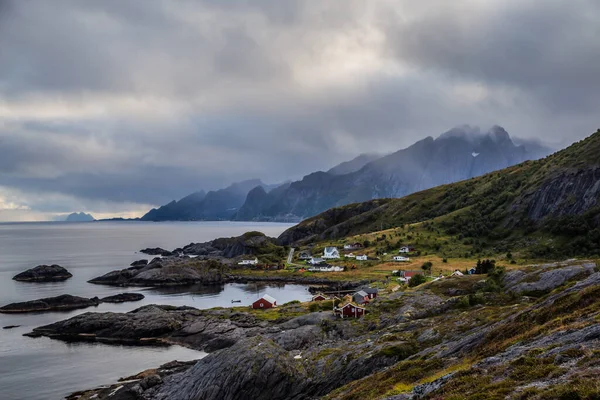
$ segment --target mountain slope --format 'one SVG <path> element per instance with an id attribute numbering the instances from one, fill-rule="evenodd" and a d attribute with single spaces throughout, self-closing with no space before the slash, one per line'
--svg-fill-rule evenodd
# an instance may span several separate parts
<path id="1" fill-rule="evenodd" d="M 249 191 L 258 186 L 265 186 L 259 179 L 254 179 L 232 184 L 226 188 L 206 193 L 202 191 L 194 193 L 181 199 L 180 201 L 174 201 L 157 209 L 152 209 L 140 219 L 144 221 L 191 220 L 228 220 L 233 216 L 244 202 Z"/>
<path id="2" fill-rule="evenodd" d="M 342 175 L 354 172 L 359 170 L 365 166 L 365 165 L 382 157 L 381 155 L 375 154 L 362 154 L 351 160 L 341 163 L 334 167 L 328 170 L 327 173 L 333 175 Z"/>
<path id="3" fill-rule="evenodd" d="M 413 194 L 400 199 L 372 201 L 329 210 L 303 222 L 283 233 L 279 239 L 280 243 L 287 244 L 337 238 L 420 222 L 429 221 L 449 234 L 486 240 L 488 244 L 499 243 L 512 247 L 518 243 L 529 248 L 533 256 L 541 256 L 554 252 L 565 254 L 590 253 L 598 252 L 600 244 L 600 129 L 590 137 L 544 159 L 536 161 L 529 161 L 503 170 L 453 184 L 446 185 Z"/>
<path id="4" fill-rule="evenodd" d="M 399 197 L 440 185 L 467 179 L 510 166 L 531 159 L 539 157 L 539 146 L 533 154 L 523 146 L 516 146 L 503 128 L 495 127 L 483 134 L 477 128 L 459 127 L 447 132 L 436 139 L 429 137 L 416 143 L 410 147 L 372 161 L 359 170 L 348 174 L 339 175 L 323 172 L 313 173 L 296 182 L 291 183 L 288 189 L 261 198 L 259 203 L 254 198 L 247 199 L 244 208 L 257 210 L 255 214 L 236 215 L 236 219 L 254 219 L 279 220 L 284 217 L 287 221 L 295 217 L 297 221 L 319 213 L 330 208 L 377 198 Z M 267 205 L 261 208 L 261 204 Z"/>

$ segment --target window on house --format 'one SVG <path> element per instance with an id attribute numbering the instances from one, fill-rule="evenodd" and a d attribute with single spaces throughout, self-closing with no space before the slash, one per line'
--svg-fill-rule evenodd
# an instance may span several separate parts
<path id="1" fill-rule="evenodd" d="M 262 303 L 260 303 L 260 307 L 263 307 L 265 305 Z"/>

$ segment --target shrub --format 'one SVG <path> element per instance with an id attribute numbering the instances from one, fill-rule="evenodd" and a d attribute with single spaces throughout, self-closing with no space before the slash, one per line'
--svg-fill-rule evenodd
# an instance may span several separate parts
<path id="1" fill-rule="evenodd" d="M 424 275 L 418 274 L 416 275 L 414 275 L 409 281 L 408 287 L 415 287 L 420 285 L 426 282 L 427 281 Z"/>

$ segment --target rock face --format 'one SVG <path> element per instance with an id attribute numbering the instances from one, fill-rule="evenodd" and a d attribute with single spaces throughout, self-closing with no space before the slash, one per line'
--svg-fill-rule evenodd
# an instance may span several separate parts
<path id="1" fill-rule="evenodd" d="M 59 311 L 70 310 L 90 307 L 100 305 L 100 300 L 96 297 L 91 299 L 68 295 L 63 295 L 55 297 L 42 299 L 19 303 L 13 303 L 0 308 L 0 313 L 23 313 L 36 312 Z"/>
<path id="2" fill-rule="evenodd" d="M 507 291 L 512 293 L 525 294 L 546 293 L 562 285 L 566 282 L 574 278 L 588 276 L 594 273 L 596 265 L 593 263 L 585 263 L 570 265 L 570 263 L 557 263 L 538 266 L 534 267 L 532 271 L 526 272 L 520 270 L 508 272 L 503 280 Z"/>
<path id="3" fill-rule="evenodd" d="M 123 293 L 121 294 L 115 295 L 102 298 L 100 301 L 104 303 L 117 303 L 130 302 L 139 301 L 145 298 L 144 294 L 138 293 Z"/>
<path id="4" fill-rule="evenodd" d="M 89 280 L 90 283 L 120 286 L 172 286 L 198 284 L 219 284 L 223 282 L 225 278 L 225 266 L 217 261 L 211 260 L 205 261 L 193 259 L 166 258 L 164 259 L 157 259 L 145 266 L 141 267 L 131 267 L 127 269 L 119 270 L 110 272 L 100 277 Z"/>
<path id="5" fill-rule="evenodd" d="M 278 252 L 285 255 L 285 250 L 276 244 L 276 239 L 267 236 L 260 232 L 252 231 L 239 236 L 228 238 L 220 238 L 204 243 L 192 243 L 184 247 L 181 251 L 186 255 L 191 255 L 215 258 L 224 258 L 229 259 L 246 255 L 252 255 L 256 256 L 261 254 Z"/>
<path id="6" fill-rule="evenodd" d="M 66 280 L 74 276 L 64 268 L 58 265 L 41 265 L 23 272 L 13 277 L 13 280 L 28 282 L 54 282 Z"/>

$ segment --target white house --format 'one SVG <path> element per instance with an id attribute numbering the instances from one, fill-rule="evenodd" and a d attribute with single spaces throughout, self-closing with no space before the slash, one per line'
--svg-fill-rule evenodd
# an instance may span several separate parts
<path id="1" fill-rule="evenodd" d="M 252 260 L 243 260 L 239 262 L 238 261 L 238 265 L 257 265 L 258 263 L 258 259 L 256 258 Z"/>
<path id="2" fill-rule="evenodd" d="M 359 261 L 367 261 L 368 259 L 367 255 L 358 255 L 357 257 L 356 255 L 356 260 Z"/>
<path id="3" fill-rule="evenodd" d="M 413 249 L 415 248 L 408 246 L 404 246 L 399 249 L 399 253 L 404 254 L 409 253 L 415 250 Z"/>
<path id="4" fill-rule="evenodd" d="M 410 260 L 410 258 L 403 256 L 394 256 L 393 259 L 393 261 L 400 262 L 409 262 Z"/>
<path id="5" fill-rule="evenodd" d="M 352 253 L 348 253 L 350 254 L 346 254 L 345 257 L 348 258 L 357 258 L 355 257 L 357 256 Z"/>
<path id="6" fill-rule="evenodd" d="M 324 250 L 323 258 L 326 259 L 339 259 L 340 257 L 339 250 L 336 248 L 338 247 L 326 247 Z"/>
<path id="7" fill-rule="evenodd" d="M 452 274 L 451 276 L 462 276 L 464 275 L 461 271 L 457 270 L 455 270 Z"/>

